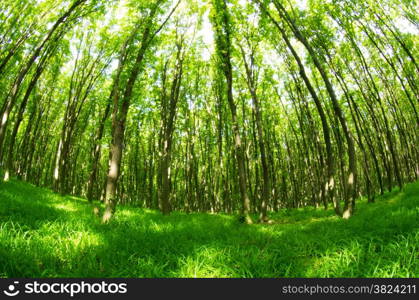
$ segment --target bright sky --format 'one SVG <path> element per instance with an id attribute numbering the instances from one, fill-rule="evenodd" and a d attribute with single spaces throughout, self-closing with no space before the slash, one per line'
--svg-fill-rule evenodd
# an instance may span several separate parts
<path id="1" fill-rule="evenodd" d="M 214 38 L 213 33 L 212 26 L 209 19 L 209 11 L 207 11 L 203 17 L 203 24 L 202 29 L 198 32 L 198 36 L 202 36 L 203 40 L 203 42 L 209 47 L 205 49 L 202 54 L 202 58 L 206 61 L 210 59 L 211 55 L 214 50 Z"/>
<path id="2" fill-rule="evenodd" d="M 395 20 L 395 24 L 398 29 L 403 33 L 408 33 L 416 35 L 419 35 L 419 31 L 418 27 L 414 26 L 414 25 L 404 18 L 399 18 Z"/>

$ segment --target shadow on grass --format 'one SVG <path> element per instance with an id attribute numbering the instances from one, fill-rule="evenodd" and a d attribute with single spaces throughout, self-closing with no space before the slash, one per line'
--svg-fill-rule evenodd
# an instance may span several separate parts
<path id="1" fill-rule="evenodd" d="M 25 183 L 13 182 L 0 184 L 0 245 L 0 276 L 9 277 L 242 277 L 413 277 L 418 275 L 418 265 L 412 254 L 417 251 L 418 233 L 418 185 L 409 185 L 404 192 L 379 197 L 375 205 L 359 204 L 357 214 L 347 221 L 334 216 L 332 211 L 305 209 L 281 212 L 271 216 L 280 221 L 286 219 L 285 224 L 247 226 L 237 222 L 235 217 L 224 215 L 174 213 L 166 218 L 156 211 L 120 207 L 113 221 L 107 225 L 100 224 L 98 219 L 92 215 L 90 206 L 80 198 L 68 197 L 63 198 L 47 190 L 33 187 Z"/>

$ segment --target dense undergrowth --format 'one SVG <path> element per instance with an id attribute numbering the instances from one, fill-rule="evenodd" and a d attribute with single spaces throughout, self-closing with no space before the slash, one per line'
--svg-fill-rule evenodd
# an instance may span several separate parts
<path id="1" fill-rule="evenodd" d="M 402 192 L 395 190 L 377 198 L 375 204 L 368 204 L 364 198 L 358 200 L 356 213 L 349 221 L 336 217 L 332 210 L 310 208 L 286 210 L 270 215 L 275 225 L 245 225 L 238 222 L 236 216 L 196 213 L 188 214 L 176 212 L 167 217 L 156 211 L 127 207 L 119 207 L 114 220 L 105 226 L 92 213 L 92 209 L 85 199 L 68 196 L 63 197 L 46 189 L 39 188 L 23 182 L 13 180 L 0 185 L 0 277 L 419 277 L 419 265 L 417 257 L 419 241 L 419 183 L 408 184 Z"/>

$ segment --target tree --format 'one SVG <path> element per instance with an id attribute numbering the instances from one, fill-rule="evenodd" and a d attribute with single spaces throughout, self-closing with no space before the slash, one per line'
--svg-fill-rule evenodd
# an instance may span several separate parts
<path id="1" fill-rule="evenodd" d="M 240 137 L 239 126 L 237 118 L 237 108 L 233 96 L 233 71 L 231 61 L 231 27 L 226 0 L 214 0 L 213 2 L 212 21 L 214 25 L 215 31 L 216 48 L 221 67 L 225 77 L 226 83 L 226 91 L 227 99 L 231 114 L 232 120 L 232 124 L 234 135 L 234 145 L 239 181 L 239 185 L 242 202 L 242 214 L 246 223 L 253 223 L 249 215 L 250 207 L 250 202 L 247 190 L 247 180 L 245 170 L 245 162 L 243 145 Z"/>
<path id="2" fill-rule="evenodd" d="M 133 65 L 129 67 L 125 60 L 119 62 L 117 73 L 121 73 L 125 71 L 127 74 L 127 78 L 125 84 L 119 81 L 119 78 L 115 79 L 117 82 L 114 87 L 116 90 L 113 95 L 112 128 L 112 143 L 110 157 L 110 163 L 106 187 L 106 197 L 105 201 L 106 207 L 102 219 L 104 223 L 108 222 L 114 213 L 117 201 L 116 196 L 116 190 L 118 178 L 120 174 L 120 166 L 122 157 L 124 137 L 126 120 L 135 83 L 143 65 L 142 65 L 146 52 L 150 46 L 153 39 L 163 27 L 174 11 L 179 3 L 172 9 L 168 16 L 160 26 L 153 33 L 154 20 L 163 2 L 162 0 L 158 0 L 149 7 L 141 7 L 145 10 L 149 8 L 149 12 L 145 14 L 144 18 L 138 22 L 134 28 L 134 32 L 142 28 L 142 34 L 140 40 L 140 45 L 136 53 Z"/>

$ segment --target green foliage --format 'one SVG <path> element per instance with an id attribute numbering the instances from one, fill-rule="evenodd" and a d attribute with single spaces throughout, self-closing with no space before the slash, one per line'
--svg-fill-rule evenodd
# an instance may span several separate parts
<path id="1" fill-rule="evenodd" d="M 248 0 L 152 0 L 68 0 L 0 0 L 0 180 L 14 177 L 70 195 L 64 196 L 14 180 L 0 184 L 0 276 L 267 277 L 297 276 L 302 277 L 371 277 L 418 276 L 418 264 L 414 257 L 418 242 L 418 184 L 404 185 L 418 180 L 418 39 L 415 0 L 364 0 Z M 115 218 L 105 227 L 91 212 L 91 207 L 80 196 L 104 200 L 106 178 L 115 178 L 115 195 L 110 196 L 118 205 Z M 255 221 L 266 196 L 270 225 L 243 226 L 236 215 L 244 206 L 244 193 L 249 195 L 249 209 Z M 354 218 L 342 221 L 331 208 L 336 198 L 344 206 L 358 195 L 363 197 L 356 203 Z M 166 217 L 161 216 L 163 189 L 174 214 Z M 110 154 L 115 154 L 115 142 L 121 151 L 110 165 Z M 121 164 L 120 172 L 109 171 L 109 167 Z M 375 194 L 388 192 L 371 205 Z"/>
<path id="2" fill-rule="evenodd" d="M 119 209 L 110 224 L 102 225 L 92 213 L 92 207 L 83 199 L 70 196 L 63 197 L 41 188 L 17 180 L 0 184 L 0 276 L 5 277 L 259 277 L 419 277 L 419 264 L 415 256 L 418 250 L 419 183 L 408 184 L 403 191 L 395 190 L 377 198 L 375 204 L 367 204 L 365 199 L 358 200 L 358 213 L 347 221 L 334 216 L 332 211 L 310 208 L 284 210 L 269 215 L 275 223 L 270 225 L 241 225 L 235 216 L 215 215 L 199 213 L 187 214 L 177 212 L 166 218 L 156 211 L 125 206 Z"/>

